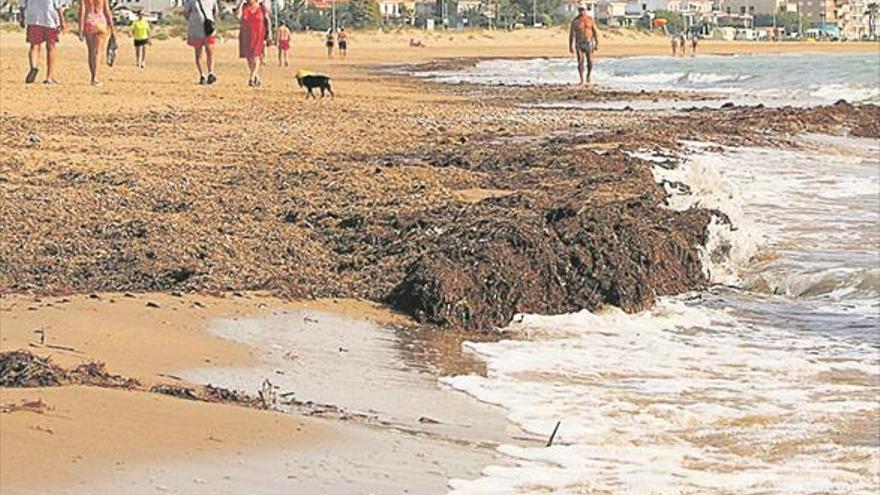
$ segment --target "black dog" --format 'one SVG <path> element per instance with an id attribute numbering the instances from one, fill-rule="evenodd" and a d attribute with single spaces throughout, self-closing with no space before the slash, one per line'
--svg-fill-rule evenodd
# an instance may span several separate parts
<path id="1" fill-rule="evenodd" d="M 323 99 L 325 95 L 325 91 L 329 93 L 331 97 L 335 97 L 330 84 L 330 79 L 328 76 L 316 74 L 298 74 L 296 78 L 299 86 L 307 88 L 306 98 L 310 97 L 316 98 L 312 90 L 319 87 Z"/>

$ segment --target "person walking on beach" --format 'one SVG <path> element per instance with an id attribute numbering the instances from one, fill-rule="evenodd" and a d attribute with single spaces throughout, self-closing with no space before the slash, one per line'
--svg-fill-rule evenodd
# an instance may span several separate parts
<path id="1" fill-rule="evenodd" d="M 339 52 L 341 58 L 346 58 L 347 54 L 348 42 L 348 36 L 343 27 L 339 29 L 337 36 L 337 40 Z"/>
<path id="2" fill-rule="evenodd" d="M 332 58 L 333 49 L 335 44 L 335 35 L 332 28 L 327 31 L 325 44 L 327 51 L 328 58 Z"/>
<path id="3" fill-rule="evenodd" d="M 673 57 L 677 56 L 678 46 L 678 41 L 676 37 L 671 37 L 670 39 L 671 43 L 672 55 Z"/>
<path id="4" fill-rule="evenodd" d="M 143 11 L 140 11 L 136 20 L 131 24 L 131 33 L 135 50 L 136 60 L 136 67 L 143 69 L 145 66 L 145 59 L 146 47 L 150 41 L 150 24 L 144 17 Z"/>
<path id="5" fill-rule="evenodd" d="M 98 78 L 98 68 L 101 62 L 100 58 L 104 51 L 105 43 L 109 36 L 114 36 L 113 18 L 108 0 L 81 0 L 79 8 L 79 37 L 82 42 L 84 38 L 88 48 L 88 60 L 91 77 L 91 84 L 96 86 L 101 84 Z"/>
<path id="6" fill-rule="evenodd" d="M 276 36 L 278 45 L 278 56 L 279 66 L 288 67 L 288 52 L 290 48 L 291 31 L 283 22 L 279 24 L 276 32 Z"/>
<path id="7" fill-rule="evenodd" d="M 572 21 L 570 27 L 569 44 L 570 52 L 576 54 L 581 85 L 593 83 L 593 78 L 594 56 L 598 49 L 598 35 L 593 18 L 587 14 L 586 7 L 582 5 L 578 7 L 578 14 Z M 584 72 L 586 62 L 586 79 Z"/>
<path id="8" fill-rule="evenodd" d="M 265 7 L 257 0 L 247 0 L 237 9 L 237 15 L 240 20 L 239 41 L 239 54 L 240 58 L 246 59 L 250 74 L 248 84 L 252 87 L 261 87 L 261 80 L 259 74 L 260 60 L 264 52 L 267 35 L 265 20 L 268 14 Z"/>
<path id="9" fill-rule="evenodd" d="M 184 0 L 184 17 L 188 20 L 187 35 L 187 44 L 193 48 L 196 67 L 199 73 L 199 85 L 210 85 L 215 83 L 217 78 L 214 72 L 214 46 L 216 42 L 215 32 L 216 28 L 216 21 L 219 11 L 217 0 Z M 204 51 L 205 66 L 202 62 L 202 55 Z"/>
<path id="10" fill-rule="evenodd" d="M 30 46 L 28 54 L 29 70 L 24 82 L 30 84 L 35 81 L 39 71 L 39 62 L 41 45 L 46 44 L 46 75 L 45 84 L 56 84 L 53 76 L 56 54 L 56 45 L 59 33 L 64 30 L 63 4 L 61 0 L 20 0 L 20 6 L 22 13 L 19 25 L 26 28 L 26 41 Z"/>
<path id="11" fill-rule="evenodd" d="M 682 56 L 686 56 L 687 54 L 687 41 L 685 36 L 686 35 L 682 33 L 679 37 L 679 41 L 680 55 Z"/>
<path id="12" fill-rule="evenodd" d="M 699 38 L 697 35 L 693 35 L 691 39 L 691 57 L 695 57 L 697 51 L 698 39 Z"/>

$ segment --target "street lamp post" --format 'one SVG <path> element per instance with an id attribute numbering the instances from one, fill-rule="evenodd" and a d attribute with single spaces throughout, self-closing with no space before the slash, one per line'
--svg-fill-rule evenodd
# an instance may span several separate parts
<path id="1" fill-rule="evenodd" d="M 533 28 L 538 26 L 537 25 L 537 17 L 536 19 L 537 13 L 537 0 L 533 0 Z"/>

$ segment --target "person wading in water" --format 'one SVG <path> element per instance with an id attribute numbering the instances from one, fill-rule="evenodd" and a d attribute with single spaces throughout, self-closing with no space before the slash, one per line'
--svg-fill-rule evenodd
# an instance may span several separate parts
<path id="1" fill-rule="evenodd" d="M 593 77 L 594 55 L 598 48 L 598 35 L 593 18 L 587 14 L 585 5 L 578 8 L 578 14 L 571 23 L 570 29 L 569 44 L 570 52 L 576 54 L 581 85 L 586 83 L 593 84 Z M 586 79 L 584 71 L 586 63 Z"/>

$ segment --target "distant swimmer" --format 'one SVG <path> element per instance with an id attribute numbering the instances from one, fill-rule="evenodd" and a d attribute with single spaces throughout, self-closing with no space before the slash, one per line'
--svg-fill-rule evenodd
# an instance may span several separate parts
<path id="1" fill-rule="evenodd" d="M 585 5 L 578 8 L 578 14 L 571 23 L 570 29 L 569 44 L 570 52 L 576 54 L 581 85 L 593 82 L 593 77 L 594 55 L 598 48 L 598 35 L 593 18 L 587 14 Z M 586 61 L 586 79 L 584 74 L 585 65 Z"/>

